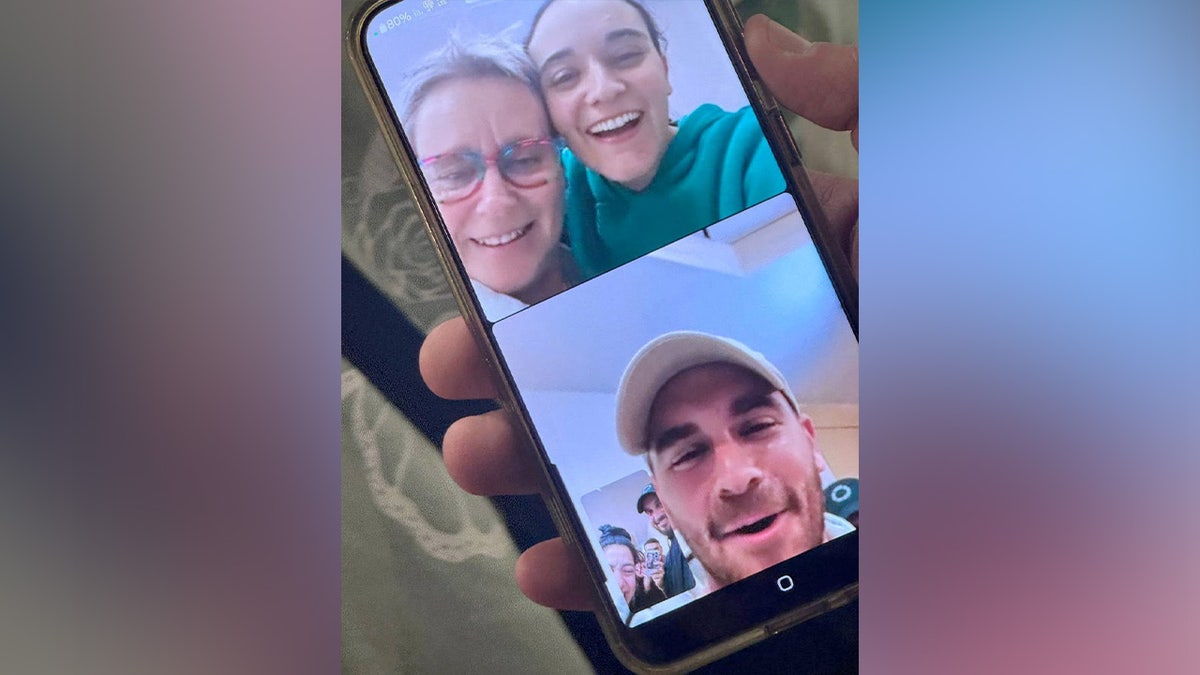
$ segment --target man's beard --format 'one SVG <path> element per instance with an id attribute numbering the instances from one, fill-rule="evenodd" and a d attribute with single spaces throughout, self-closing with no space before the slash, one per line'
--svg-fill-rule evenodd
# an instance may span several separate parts
<path id="1" fill-rule="evenodd" d="M 693 551 L 710 576 L 715 587 L 724 587 L 818 545 L 824 540 L 824 503 L 818 476 L 812 476 L 813 485 L 802 486 L 811 498 L 807 503 L 798 491 L 785 486 L 780 481 L 771 481 L 762 484 L 751 493 L 731 501 L 720 500 L 709 516 L 704 539 L 700 548 L 693 544 Z M 803 527 L 795 550 L 788 551 L 783 559 L 764 563 L 754 569 L 746 569 L 747 559 L 731 554 L 741 544 L 736 539 L 739 535 L 728 533 L 737 524 L 746 525 L 743 520 L 747 514 L 771 515 L 800 519 Z M 793 527 L 794 523 L 774 523 Z M 753 559 L 756 566 L 760 564 L 759 559 Z M 705 557 L 717 558 L 706 562 Z M 705 553 L 717 553 L 711 557 Z"/>

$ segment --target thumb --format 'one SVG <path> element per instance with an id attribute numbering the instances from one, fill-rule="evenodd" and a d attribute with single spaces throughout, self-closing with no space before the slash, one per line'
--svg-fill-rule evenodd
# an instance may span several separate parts
<path id="1" fill-rule="evenodd" d="M 842 131 L 850 130 L 856 150 L 858 141 L 858 48 L 850 46 L 811 42 L 764 16 L 756 14 L 745 22 L 745 43 L 748 54 L 762 80 L 775 97 L 788 109 L 825 128 Z"/>

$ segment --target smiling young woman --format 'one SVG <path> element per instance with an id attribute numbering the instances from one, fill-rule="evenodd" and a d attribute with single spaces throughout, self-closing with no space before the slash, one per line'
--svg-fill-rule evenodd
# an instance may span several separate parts
<path id="1" fill-rule="evenodd" d="M 785 191 L 785 182 L 751 107 L 729 112 L 708 103 L 673 123 L 667 105 L 672 92 L 664 37 L 651 13 L 637 0 L 548 0 L 536 16 L 526 46 L 537 72 L 552 124 L 569 147 L 564 156 L 567 184 L 566 226 L 573 253 L 586 277 L 598 275 Z"/>

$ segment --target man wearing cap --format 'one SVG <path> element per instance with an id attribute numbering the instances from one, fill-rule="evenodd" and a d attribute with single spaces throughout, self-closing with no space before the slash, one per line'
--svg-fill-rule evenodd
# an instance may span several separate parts
<path id="1" fill-rule="evenodd" d="M 655 491 L 653 484 L 647 484 L 639 495 L 637 509 L 639 513 L 645 513 L 653 527 L 668 538 L 668 549 L 659 574 L 654 580 L 669 598 L 693 588 L 696 583 L 681 546 L 677 540 L 672 524 Z"/>
<path id="2" fill-rule="evenodd" d="M 826 512 L 820 474 L 828 468 L 817 446 L 812 420 L 801 411 L 786 379 L 762 355 L 733 340 L 695 332 L 675 332 L 654 339 L 636 354 L 622 378 L 617 401 L 618 438 L 627 453 L 646 456 L 655 495 L 669 515 L 669 521 L 682 536 L 710 577 L 705 593 L 726 586 L 855 529 L 846 520 Z"/>

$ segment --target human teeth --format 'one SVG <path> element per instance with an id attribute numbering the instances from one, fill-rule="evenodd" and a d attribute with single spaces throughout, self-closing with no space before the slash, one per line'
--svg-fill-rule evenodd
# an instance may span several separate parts
<path id="1" fill-rule="evenodd" d="M 589 128 L 589 133 L 595 134 L 612 131 L 623 127 L 641 118 L 641 112 L 629 112 L 610 119 L 599 122 Z"/>
<path id="2" fill-rule="evenodd" d="M 523 236 L 529 230 L 529 225 L 510 232 L 492 237 L 480 238 L 474 240 L 479 244 L 490 247 L 496 247 L 505 245 Z"/>

